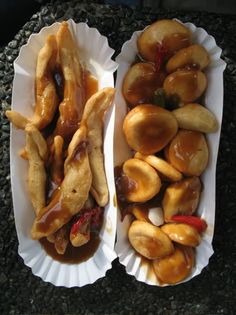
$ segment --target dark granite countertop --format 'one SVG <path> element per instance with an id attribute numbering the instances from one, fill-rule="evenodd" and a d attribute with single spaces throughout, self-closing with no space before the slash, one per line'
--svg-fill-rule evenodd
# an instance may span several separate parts
<path id="1" fill-rule="evenodd" d="M 46 5 L 25 25 L 15 37 L 0 53 L 0 111 L 1 127 L 0 152 L 1 156 L 0 175 L 1 218 L 0 225 L 0 314 L 119 314 L 210 314 L 236 314 L 235 298 L 236 294 L 236 185 L 235 179 L 236 175 L 236 71 L 236 16 L 194 12 L 177 12 L 161 11 L 154 13 L 149 8 L 141 11 L 127 7 L 80 3 L 76 0 L 68 3 L 58 2 Z M 9 125 L 4 115 L 5 110 L 10 108 L 13 76 L 13 62 L 19 53 L 19 49 L 27 40 L 32 32 L 37 32 L 46 25 L 50 25 L 57 20 L 72 18 L 76 21 L 86 22 L 108 37 L 110 46 L 114 48 L 118 54 L 123 43 L 130 38 L 133 31 L 141 29 L 156 19 L 165 17 L 170 18 L 176 17 L 184 21 L 190 21 L 201 27 L 205 28 L 207 32 L 215 37 L 217 43 L 223 50 L 223 58 L 228 64 L 225 71 L 224 80 L 225 93 L 224 100 L 224 114 L 220 147 L 217 170 L 216 224 L 213 245 L 215 252 L 208 265 L 199 276 L 186 283 L 172 287 L 161 288 L 150 286 L 136 281 L 134 277 L 127 275 L 124 268 L 116 259 L 113 263 L 113 268 L 107 272 L 106 277 L 99 280 L 95 283 L 81 288 L 68 289 L 54 286 L 33 275 L 30 268 L 26 267 L 17 253 L 18 242 L 15 229 L 13 211 L 11 201 L 11 194 L 9 168 Z"/>

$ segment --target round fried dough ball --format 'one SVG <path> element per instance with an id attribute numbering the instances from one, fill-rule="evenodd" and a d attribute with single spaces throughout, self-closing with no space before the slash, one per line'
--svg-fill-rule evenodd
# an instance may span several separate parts
<path id="1" fill-rule="evenodd" d="M 137 106 L 130 111 L 126 116 L 124 120 L 123 126 L 123 130 L 128 144 L 132 149 L 139 152 L 143 154 L 152 154 L 159 151 L 163 149 L 175 135 L 177 131 L 178 127 L 177 122 L 175 118 L 171 112 L 162 108 L 161 107 L 149 104 L 143 104 Z"/>
<path id="2" fill-rule="evenodd" d="M 204 92 L 206 88 L 207 84 L 207 80 L 205 75 L 203 72 L 196 70 L 192 70 L 182 69 L 168 75 L 165 80 L 163 85 L 167 98 L 172 101 L 175 101 L 177 104 L 182 105 L 193 102 L 201 96 Z"/>
<path id="3" fill-rule="evenodd" d="M 189 30 L 185 26 L 178 22 L 173 20 L 163 19 L 165 20 L 160 20 L 147 27 L 142 33 L 139 37 L 137 41 L 138 49 L 141 56 L 145 59 L 149 61 L 155 62 L 157 57 L 158 45 L 163 46 L 166 52 L 167 56 L 171 56 L 177 51 L 182 48 L 189 46 L 191 42 L 191 34 Z"/>
<path id="4" fill-rule="evenodd" d="M 187 178 L 173 184 L 169 185 L 165 191 L 163 201 L 162 199 L 162 204 L 164 212 L 165 221 L 167 222 L 171 221 L 171 217 L 178 214 L 185 215 L 191 215 L 194 213 L 198 206 L 201 190 L 201 183 L 198 177 L 193 177 Z"/>
<path id="5" fill-rule="evenodd" d="M 124 78 L 123 83 L 122 89 L 124 97 L 132 106 L 143 103 L 148 102 L 152 102 L 153 97 L 154 95 L 154 91 L 158 88 L 162 86 L 165 76 L 164 72 L 157 72 L 154 64 L 148 63 L 136 63 L 129 69 Z"/>
<path id="6" fill-rule="evenodd" d="M 193 227 L 187 224 L 181 223 L 167 223 L 161 227 L 161 230 L 168 235 L 169 238 L 173 241 L 180 244 L 188 246 L 195 247 L 199 245 L 201 241 L 201 237 L 197 230 Z"/>
<path id="7" fill-rule="evenodd" d="M 183 129 L 178 132 L 169 145 L 165 152 L 167 152 L 166 157 L 169 162 L 178 170 L 186 175 L 191 176 L 200 176 L 207 166 L 209 154 L 208 149 L 207 143 L 203 134 L 199 132 L 195 131 L 185 130 Z"/>
<path id="8" fill-rule="evenodd" d="M 160 190 L 161 186 L 161 181 L 157 173 L 154 168 L 153 168 L 147 163 L 138 159 L 133 158 L 126 161 L 123 165 L 123 172 L 130 180 L 134 184 L 130 185 L 131 189 L 127 191 L 125 196 L 127 201 L 132 202 L 144 202 L 149 200 L 155 196 Z"/>
<path id="9" fill-rule="evenodd" d="M 134 220 L 131 225 L 128 232 L 128 237 L 131 244 L 136 251 L 143 256 L 149 259 L 155 259 L 163 257 L 169 255 L 173 252 L 174 248 L 172 243 L 168 236 L 163 232 L 158 227 L 144 221 Z"/>
<path id="10" fill-rule="evenodd" d="M 157 277 L 162 283 L 171 284 L 175 284 L 183 280 L 188 277 L 194 265 L 195 261 L 195 255 L 194 250 L 190 247 L 177 245 L 175 248 L 174 252 L 170 255 L 161 259 L 155 260 L 153 262 L 153 267 Z"/>
<path id="11" fill-rule="evenodd" d="M 166 65 L 166 69 L 168 73 L 171 73 L 177 70 L 186 66 L 195 66 L 199 68 L 199 70 L 202 70 L 207 67 L 210 61 L 210 58 L 208 53 L 204 47 L 200 45 L 195 44 L 183 49 L 179 50 L 175 55 L 170 58 Z"/>

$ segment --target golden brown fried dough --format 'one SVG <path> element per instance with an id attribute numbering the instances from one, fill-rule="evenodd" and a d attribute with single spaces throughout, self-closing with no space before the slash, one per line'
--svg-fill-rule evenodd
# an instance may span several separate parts
<path id="1" fill-rule="evenodd" d="M 21 129 L 25 129 L 26 125 L 30 123 L 30 120 L 21 114 L 15 111 L 11 110 L 7 110 L 5 113 L 8 119 L 16 128 Z"/>
<path id="2" fill-rule="evenodd" d="M 203 46 L 195 44 L 188 47 L 180 50 L 171 58 L 169 60 L 166 66 L 166 69 L 168 73 L 174 72 L 175 71 L 186 66 L 194 66 L 199 68 L 199 70 L 202 70 L 207 67 L 210 61 L 209 55 L 205 48 Z"/>
<path id="3" fill-rule="evenodd" d="M 178 170 L 184 174 L 190 176 L 200 176 L 207 166 L 209 153 L 207 143 L 205 138 L 203 134 L 199 132 L 195 131 L 184 130 L 180 130 L 177 134 L 173 139 L 170 144 L 168 150 L 167 158 L 171 165 L 172 165 Z"/>
<path id="4" fill-rule="evenodd" d="M 189 30 L 183 25 L 177 21 L 164 19 L 165 20 L 160 20 L 152 24 L 145 29 L 139 37 L 137 41 L 137 44 L 139 52 L 143 58 L 149 61 L 155 62 L 157 58 L 157 51 L 158 45 L 162 45 L 166 52 L 167 56 L 170 56 L 180 49 L 189 46 L 191 42 L 191 34 Z"/>
<path id="5" fill-rule="evenodd" d="M 127 201 L 132 202 L 144 202 L 149 200 L 155 196 L 160 190 L 161 186 L 161 182 L 159 177 L 156 171 L 147 163 L 138 159 L 133 158 L 126 161 L 123 165 L 123 172 L 128 178 L 130 182 L 130 189 L 126 191 L 125 197 Z"/>
<path id="6" fill-rule="evenodd" d="M 55 84 L 53 78 L 53 72 L 55 68 L 57 52 L 57 46 L 56 39 L 54 35 L 49 35 L 46 40 L 46 42 L 42 49 L 39 52 L 37 62 L 36 71 L 35 90 L 36 96 L 35 101 L 35 105 L 33 117 L 29 119 L 18 113 L 14 111 L 6 111 L 6 115 L 11 122 L 19 129 L 25 129 L 26 125 L 30 123 L 36 126 L 40 130 L 47 126 L 52 120 L 54 116 L 56 110 L 58 106 L 58 99 Z"/>
<path id="7" fill-rule="evenodd" d="M 55 70 L 57 55 L 57 44 L 55 35 L 49 35 L 46 40 L 46 42 L 42 49 L 39 52 L 37 61 L 36 72 L 36 82 L 35 80 L 36 88 L 36 102 L 34 110 L 34 114 L 32 119 L 32 123 L 37 126 L 40 130 L 46 127 L 52 120 L 54 116 L 56 110 L 59 104 L 59 100 L 56 92 L 56 88 L 53 77 L 53 73 Z"/>
<path id="8" fill-rule="evenodd" d="M 142 160 L 146 162 L 158 171 L 164 178 L 164 179 L 172 181 L 178 181 L 182 179 L 182 174 L 177 170 L 170 164 L 164 160 L 156 156 L 152 155 L 144 155 L 137 151 L 134 157 L 138 159 Z"/>
<path id="9" fill-rule="evenodd" d="M 64 161 L 63 156 L 63 149 L 64 141 L 62 137 L 60 136 L 55 136 L 54 139 L 53 147 L 53 151 L 51 165 L 50 171 L 51 179 L 55 184 L 60 185 L 63 179 L 64 174 L 63 169 L 63 165 Z"/>
<path id="10" fill-rule="evenodd" d="M 198 104 L 194 103 L 190 104 L 188 104 L 180 108 L 173 111 L 172 112 L 175 117 L 177 120 L 179 127 L 185 129 L 189 130 L 193 130 L 206 133 L 216 132 L 218 128 L 218 123 L 214 114 L 204 107 Z"/>
<path id="11" fill-rule="evenodd" d="M 39 239 L 45 236 L 51 235 L 69 221 L 72 217 L 80 211 L 88 197 L 92 181 L 92 177 L 88 158 L 86 140 L 87 142 L 87 131 L 85 126 L 81 126 L 74 135 L 68 149 L 69 154 L 65 163 L 65 177 L 60 188 L 54 196 L 48 206 L 41 210 L 34 222 L 31 233 L 33 239 Z"/>
<path id="12" fill-rule="evenodd" d="M 60 103 L 59 108 L 60 115 L 57 124 L 55 134 L 57 135 L 61 135 L 65 140 L 69 141 L 74 133 L 78 128 L 81 120 L 84 107 L 85 103 L 85 92 L 83 84 L 83 70 L 80 63 L 77 45 L 70 32 L 67 22 L 62 22 L 57 34 L 57 40 L 58 48 L 59 60 L 64 78 L 64 97 L 62 102 Z"/>
<path id="13" fill-rule="evenodd" d="M 130 104 L 135 105 L 143 103 L 152 102 L 153 100 L 154 92 L 156 89 L 161 87 L 164 80 L 165 76 L 163 72 L 157 72 L 154 64 L 148 63 L 137 63 L 131 67 L 126 74 L 124 79 L 122 88 L 123 94 L 125 98 Z"/>
<path id="14" fill-rule="evenodd" d="M 103 145 L 103 121 L 105 113 L 111 105 L 113 101 L 114 97 L 115 89 L 111 88 L 104 88 L 92 96 L 86 103 L 82 119 L 82 123 L 86 125 L 88 129 L 88 135 L 89 149 L 88 153 L 89 159 L 92 175 L 92 180 L 91 193 L 97 202 L 99 206 L 105 206 L 108 201 L 108 190 L 104 166 Z"/>
<path id="15" fill-rule="evenodd" d="M 166 234 L 167 234 L 170 239 L 175 242 L 184 245 L 188 246 L 195 247 L 199 245 L 201 241 L 201 237 L 198 232 L 195 228 L 187 224 L 181 223 L 167 223 L 161 227 L 161 230 Z"/>
<path id="16" fill-rule="evenodd" d="M 27 155 L 29 163 L 28 178 L 28 185 L 30 197 L 32 204 L 36 214 L 37 215 L 42 208 L 45 207 L 46 199 L 45 201 L 46 183 L 46 173 L 44 161 L 44 158 L 47 154 L 47 145 L 44 139 L 38 130 L 33 125 L 28 125 L 25 130 L 26 130 L 26 147 Z"/>
<path id="17" fill-rule="evenodd" d="M 170 255 L 161 259 L 153 261 L 153 267 L 157 277 L 162 283 L 171 284 L 175 284 L 183 280 L 188 277 L 194 265 L 195 259 L 195 255 L 193 249 L 190 247 L 177 245 L 175 248 L 174 252 Z"/>
<path id="18" fill-rule="evenodd" d="M 127 142 L 132 149 L 139 152 L 143 154 L 152 154 L 161 150 L 162 150 L 175 135 L 177 131 L 178 127 L 177 122 L 175 118 L 170 111 L 164 109 L 158 106 L 153 105 L 149 104 L 143 104 L 137 106 L 130 111 L 125 117 L 123 125 L 123 129 Z"/>
<path id="19" fill-rule="evenodd" d="M 191 177 L 172 184 L 166 189 L 162 203 L 164 212 L 165 221 L 167 222 L 171 221 L 171 217 L 178 214 L 185 215 L 192 215 L 197 208 L 199 201 L 201 190 L 201 183 L 198 177 Z"/>
<path id="20" fill-rule="evenodd" d="M 207 80 L 205 75 L 203 72 L 196 70 L 190 70 L 182 69 L 168 75 L 165 80 L 163 85 L 166 95 L 169 100 L 178 104 L 181 106 L 195 101 L 197 99 L 203 94 L 206 88 L 207 84 Z"/>
<path id="21" fill-rule="evenodd" d="M 168 236 L 157 227 L 149 223 L 143 221 L 135 220 L 131 225 L 128 232 L 128 237 L 131 244 L 135 250 L 143 256 L 149 259 L 155 259 L 163 257 L 169 255 L 173 252 L 174 248 L 172 243 Z"/>

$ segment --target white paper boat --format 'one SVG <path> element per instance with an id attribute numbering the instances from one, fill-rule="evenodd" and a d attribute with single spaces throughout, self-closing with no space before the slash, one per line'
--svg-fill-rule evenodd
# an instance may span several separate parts
<path id="1" fill-rule="evenodd" d="M 191 274 L 185 281 L 187 281 L 199 274 L 204 267 L 207 266 L 209 259 L 213 253 L 212 242 L 214 230 L 215 212 L 215 190 L 216 166 L 221 127 L 218 131 L 219 132 L 207 135 L 207 140 L 209 145 L 210 157 L 207 169 L 201 177 L 203 182 L 204 190 L 201 195 L 201 199 L 198 210 L 198 215 L 204 218 L 209 225 L 204 235 L 201 243 L 196 250 L 196 264 Z M 207 50 L 210 55 L 211 61 L 205 72 L 208 80 L 208 85 L 204 100 L 204 105 L 215 114 L 220 125 L 221 125 L 223 109 L 223 72 L 227 64 L 220 58 L 222 50 L 216 44 L 215 39 L 211 36 L 202 28 L 197 28 L 193 23 L 185 23 L 185 26 L 191 30 L 193 42 L 203 45 Z M 132 37 L 123 46 L 120 54 L 116 60 L 119 64 L 116 85 L 117 92 L 115 102 L 116 106 L 115 113 L 115 150 L 114 154 L 115 158 L 115 166 L 119 165 L 127 159 L 131 157 L 131 152 L 125 141 L 122 129 L 123 120 L 127 112 L 126 103 L 123 97 L 121 88 L 124 77 L 128 69 L 135 59 L 138 50 L 136 42 L 138 37 L 142 31 L 138 31 L 133 33 Z M 120 261 L 126 268 L 127 273 L 136 277 L 137 280 L 153 285 L 160 285 L 149 264 L 142 262 L 140 256 L 136 255 L 134 250 L 129 243 L 127 236 L 127 232 L 131 221 L 129 216 L 126 216 L 125 220 L 121 223 L 119 211 L 118 213 L 117 232 L 117 241 L 115 249 Z"/>
<path id="2" fill-rule="evenodd" d="M 25 146 L 25 139 L 24 132 L 16 130 L 13 126 L 11 130 L 11 143 L 10 147 L 11 165 L 11 179 L 14 211 L 16 228 L 19 242 L 19 246 L 18 251 L 27 266 L 31 267 L 34 274 L 42 278 L 45 282 L 50 282 L 55 285 L 68 287 L 81 286 L 91 283 L 104 276 L 107 270 L 111 268 L 111 263 L 116 257 L 114 250 L 114 245 L 116 230 L 116 209 L 113 205 L 113 198 L 115 193 L 115 189 L 113 175 L 113 141 L 114 119 L 114 105 L 106 116 L 104 138 L 105 166 L 109 189 L 110 197 L 110 203 L 105 207 L 104 223 L 100 233 L 101 242 L 94 256 L 85 262 L 78 264 L 67 264 L 56 261 L 46 254 L 38 241 L 31 240 L 30 235 L 30 230 L 35 216 L 27 192 L 27 175 L 28 163 L 18 156 L 19 150 Z M 35 101 L 34 90 L 35 74 L 37 55 L 41 47 L 44 45 L 47 35 L 56 33 L 60 24 L 58 22 L 48 27 L 44 27 L 38 34 L 34 34 L 30 36 L 28 43 L 21 48 L 20 53 L 14 64 L 15 74 L 13 85 L 12 105 L 12 109 L 21 113 L 29 117 L 33 112 L 33 106 Z M 84 23 L 75 24 L 72 20 L 68 20 L 69 26 L 81 49 L 81 58 L 86 65 L 87 69 L 98 79 L 99 84 L 99 88 L 114 86 L 113 74 L 117 67 L 117 63 L 111 60 L 114 50 L 109 47 L 107 38 L 103 36 L 94 28 L 90 28 Z"/>

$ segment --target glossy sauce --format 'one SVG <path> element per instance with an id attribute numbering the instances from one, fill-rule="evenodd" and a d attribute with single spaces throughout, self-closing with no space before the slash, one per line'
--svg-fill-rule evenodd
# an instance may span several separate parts
<path id="1" fill-rule="evenodd" d="M 190 38 L 187 34 L 179 33 L 175 33 L 164 37 L 161 44 L 164 46 L 167 52 L 167 58 L 169 58 L 177 51 L 183 48 L 188 47 L 191 43 Z"/>
<path id="2" fill-rule="evenodd" d="M 134 67 L 138 69 L 134 71 L 139 73 L 138 77 L 134 72 L 134 78 L 132 78 L 132 68 L 128 74 L 128 79 L 123 85 L 123 93 L 130 104 L 131 109 L 135 105 L 150 102 L 152 103 L 153 99 L 154 92 L 156 89 L 161 87 L 166 76 L 165 72 L 156 72 L 155 64 L 145 63 L 137 63 Z"/>
<path id="3" fill-rule="evenodd" d="M 141 212 L 143 212 L 143 217 L 147 216 L 148 210 L 151 208 L 156 207 L 160 207 L 166 186 L 165 182 L 162 184 L 160 192 L 158 194 L 148 201 L 144 203 L 129 203 L 126 199 L 126 193 L 133 189 L 132 183 L 130 184 L 128 183 L 129 179 L 125 177 L 122 170 L 122 166 L 116 166 L 114 170 L 115 177 L 116 193 L 116 203 L 118 206 L 121 213 L 121 220 L 123 221 L 124 217 L 129 214 L 133 214 L 133 210 L 134 212 L 136 207 Z"/>
<path id="4" fill-rule="evenodd" d="M 41 238 L 40 242 L 42 246 L 48 255 L 52 257 L 53 259 L 63 263 L 73 264 L 76 263 L 80 263 L 86 261 L 95 254 L 96 250 L 97 250 L 100 243 L 100 239 L 98 234 L 93 232 L 89 235 L 91 235 L 90 241 L 84 245 L 80 247 L 75 247 L 69 242 L 66 249 L 65 253 L 62 255 L 58 254 L 54 246 L 54 244 L 49 242 L 46 238 Z"/>
<path id="5" fill-rule="evenodd" d="M 179 132 L 170 145 L 168 153 L 170 160 L 176 161 L 181 168 L 185 171 L 187 171 L 192 159 L 195 157 L 199 150 L 201 150 L 201 144 L 203 140 L 203 137 L 201 133 L 194 131 L 180 130 Z"/>

